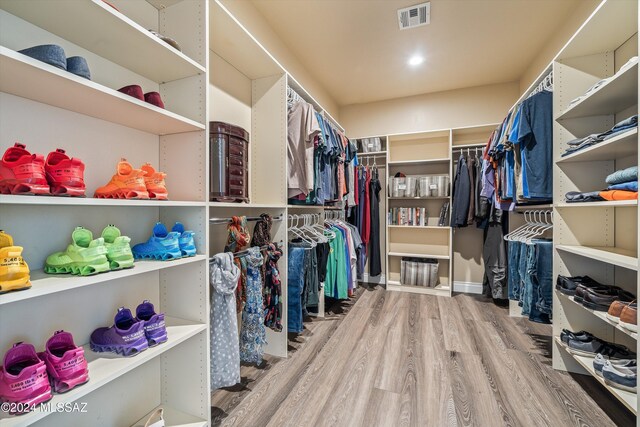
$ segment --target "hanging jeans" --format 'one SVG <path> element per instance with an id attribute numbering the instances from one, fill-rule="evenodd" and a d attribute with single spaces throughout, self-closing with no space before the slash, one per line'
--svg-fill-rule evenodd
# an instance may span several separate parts
<path id="1" fill-rule="evenodd" d="M 553 245 L 551 241 L 545 240 L 535 240 L 537 251 L 537 263 L 536 276 L 538 284 L 538 292 L 535 296 L 535 304 L 538 311 L 546 315 L 550 318 L 552 314 L 552 296 L 553 290 L 552 261 Z"/>
<path id="2" fill-rule="evenodd" d="M 529 244 L 521 243 L 521 248 L 524 248 L 525 260 L 525 272 L 523 277 L 521 271 L 521 283 L 523 283 L 523 288 L 521 289 L 520 298 L 522 309 L 522 315 L 529 317 L 529 320 L 541 323 L 550 323 L 552 292 L 552 242 L 544 240 L 534 240 Z M 521 249 L 520 253 L 522 257 L 523 252 Z"/>
<path id="3" fill-rule="evenodd" d="M 289 247 L 288 260 L 288 284 L 287 282 L 288 296 L 287 310 L 288 318 L 288 332 L 299 333 L 303 332 L 302 315 L 302 295 L 304 287 L 304 249 L 299 247 Z"/>

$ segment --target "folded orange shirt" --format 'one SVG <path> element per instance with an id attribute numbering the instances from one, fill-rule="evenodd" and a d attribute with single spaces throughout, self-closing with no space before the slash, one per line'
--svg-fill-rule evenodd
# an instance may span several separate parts
<path id="1" fill-rule="evenodd" d="M 607 191 L 603 191 L 599 193 L 599 196 L 609 201 L 624 200 L 638 200 L 638 193 L 633 191 L 619 190 L 609 190 Z"/>

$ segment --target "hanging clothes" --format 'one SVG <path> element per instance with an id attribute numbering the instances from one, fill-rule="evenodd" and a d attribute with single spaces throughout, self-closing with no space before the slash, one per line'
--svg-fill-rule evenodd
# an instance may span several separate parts
<path id="1" fill-rule="evenodd" d="M 240 382 L 240 365 L 239 342 L 236 308 L 236 297 L 235 293 L 240 275 L 240 271 L 233 261 L 233 255 L 229 253 L 222 253 L 214 256 L 211 262 L 210 282 L 211 290 L 210 321 L 211 369 L 210 373 L 212 390 L 232 386 Z"/>
<path id="2" fill-rule="evenodd" d="M 282 296 L 281 283 L 279 271 L 277 264 L 282 254 L 281 250 L 272 242 L 267 251 L 267 255 L 265 263 L 265 278 L 263 290 L 264 320 L 264 325 L 277 332 L 281 332 L 283 327 L 281 322 L 282 312 Z"/>
<path id="3" fill-rule="evenodd" d="M 250 241 L 250 236 L 247 230 L 247 223 L 246 216 L 233 216 L 227 225 L 228 233 L 227 242 L 223 251 L 235 253 L 245 249 Z M 236 296 L 237 312 L 241 312 L 243 305 L 246 300 L 246 266 L 243 258 L 235 258 L 234 262 L 240 270 L 239 282 L 236 291 Z"/>
<path id="4" fill-rule="evenodd" d="M 472 225 L 474 221 L 475 213 L 475 165 L 475 160 L 472 156 L 468 156 L 467 161 L 467 166 L 469 178 L 470 187 L 469 196 L 469 205 L 467 219 L 467 224 Z"/>
<path id="5" fill-rule="evenodd" d="M 494 299 L 506 299 L 508 294 L 507 287 L 507 254 L 504 239 L 503 239 L 507 229 L 507 215 L 500 210 L 496 212 L 497 216 L 491 220 L 488 225 L 484 230 L 482 255 L 484 264 L 485 273 L 483 283 L 483 294 Z"/>
<path id="6" fill-rule="evenodd" d="M 374 277 L 380 275 L 382 271 L 381 260 L 380 237 L 380 212 L 379 199 L 381 188 L 379 180 L 378 169 L 373 169 L 372 176 L 370 183 L 370 216 L 371 220 L 370 227 L 370 248 L 369 253 L 369 275 Z"/>
<path id="7" fill-rule="evenodd" d="M 550 323 L 552 312 L 553 279 L 552 272 L 553 246 L 551 240 L 539 239 L 532 239 L 531 242 L 508 241 L 509 257 L 509 275 L 508 282 L 509 299 L 517 301 L 520 307 L 522 307 L 521 314 L 538 323 Z"/>
<path id="8" fill-rule="evenodd" d="M 288 311 L 287 309 L 288 319 L 288 332 L 295 333 L 300 333 L 303 331 L 302 296 L 304 285 L 304 249 L 301 247 L 293 247 L 289 244 L 288 259 L 288 278 L 287 288 L 288 292 L 287 299 Z"/>
<path id="9" fill-rule="evenodd" d="M 288 113 L 287 139 L 288 157 L 288 197 L 294 197 L 302 193 L 305 197 L 314 189 L 314 138 L 316 134 L 321 132 L 313 106 L 305 101 L 298 101 L 293 104 Z"/>
<path id="10" fill-rule="evenodd" d="M 331 229 L 337 236 L 330 241 L 330 249 L 327 267 L 327 274 L 325 286 L 325 296 L 337 299 L 348 299 L 348 286 L 347 271 L 346 244 L 342 233 L 339 228 L 332 226 Z"/>
<path id="11" fill-rule="evenodd" d="M 264 260 L 262 255 L 258 247 L 250 247 L 245 257 L 247 269 L 246 298 L 246 303 L 243 308 L 240 341 L 240 358 L 242 362 L 260 364 L 262 361 L 266 339 L 266 332 L 264 324 L 263 309 L 262 282 L 261 267 Z"/>
<path id="12" fill-rule="evenodd" d="M 454 181 L 453 202 L 452 206 L 451 223 L 452 227 L 466 227 L 470 200 L 470 184 L 468 168 L 465 157 L 461 154 L 457 166 Z"/>

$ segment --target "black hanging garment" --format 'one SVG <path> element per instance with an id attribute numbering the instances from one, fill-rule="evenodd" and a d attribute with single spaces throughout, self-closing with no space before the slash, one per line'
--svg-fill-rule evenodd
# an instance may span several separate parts
<path id="1" fill-rule="evenodd" d="M 458 162 L 454 182 L 453 202 L 452 206 L 451 223 L 451 227 L 463 227 L 467 226 L 467 218 L 469 209 L 471 185 L 469 177 L 469 173 L 466 161 L 463 155 L 461 155 Z"/>
<path id="2" fill-rule="evenodd" d="M 381 263 L 380 236 L 379 194 L 381 190 L 381 186 L 379 180 L 378 170 L 374 169 L 370 183 L 370 189 L 369 193 L 370 197 L 370 237 L 369 241 L 370 247 L 369 272 L 369 276 L 379 276 L 382 270 Z"/>
<path id="3" fill-rule="evenodd" d="M 484 231 L 483 250 L 483 257 L 485 273 L 483 283 L 483 294 L 497 300 L 507 299 L 508 295 L 507 290 L 507 250 L 504 236 L 507 232 L 508 228 L 508 215 L 501 210 L 493 208 L 489 220 L 488 224 Z"/>

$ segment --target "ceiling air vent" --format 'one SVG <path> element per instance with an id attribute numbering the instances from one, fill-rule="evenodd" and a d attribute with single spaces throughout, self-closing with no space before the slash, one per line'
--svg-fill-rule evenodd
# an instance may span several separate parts
<path id="1" fill-rule="evenodd" d="M 430 2 L 427 2 L 398 10 L 398 16 L 399 28 L 402 30 L 430 24 Z"/>

